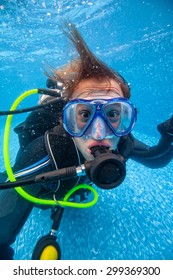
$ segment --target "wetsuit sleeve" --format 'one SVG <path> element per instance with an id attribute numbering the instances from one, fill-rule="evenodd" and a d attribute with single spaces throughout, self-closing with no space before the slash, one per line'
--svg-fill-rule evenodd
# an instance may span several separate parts
<path id="1" fill-rule="evenodd" d="M 150 168 L 160 168 L 166 166 L 172 160 L 173 156 L 173 145 L 171 145 L 171 139 L 168 137 L 162 137 L 156 146 L 151 147 L 141 142 L 136 139 L 131 135 L 131 138 L 133 142 L 133 149 L 132 149 L 130 158 Z"/>
<path id="2" fill-rule="evenodd" d="M 157 168 L 166 166 L 172 159 L 173 157 L 173 115 L 171 118 L 158 125 L 157 128 L 161 136 L 161 137 L 157 145 L 152 147 L 148 146 L 137 140 L 133 137 L 133 149 L 131 154 L 131 158 L 151 168 Z"/>
<path id="3" fill-rule="evenodd" d="M 119 154 L 123 156 L 126 162 L 129 158 L 130 158 L 148 167 L 153 168 L 158 168 L 163 167 L 170 163 L 170 162 L 173 158 L 173 117 L 171 117 L 171 118 L 164 122 L 158 125 L 157 128 L 161 136 L 159 142 L 154 146 L 150 146 L 136 139 L 131 133 L 126 136 L 121 138 L 118 145 L 118 149 Z"/>

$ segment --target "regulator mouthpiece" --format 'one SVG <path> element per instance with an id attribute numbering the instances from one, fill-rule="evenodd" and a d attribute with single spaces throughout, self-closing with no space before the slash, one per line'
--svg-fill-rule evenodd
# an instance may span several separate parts
<path id="1" fill-rule="evenodd" d="M 95 158 L 92 162 L 88 175 L 95 185 L 103 189 L 110 189 L 114 188 L 118 186 L 122 183 L 125 178 L 126 174 L 126 170 L 124 161 L 123 160 L 120 156 L 113 153 L 108 147 L 100 146 L 96 146 L 91 148 L 91 152 Z"/>

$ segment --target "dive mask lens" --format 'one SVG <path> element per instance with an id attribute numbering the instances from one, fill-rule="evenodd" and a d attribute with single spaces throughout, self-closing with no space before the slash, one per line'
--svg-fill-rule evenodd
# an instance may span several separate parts
<path id="1" fill-rule="evenodd" d="M 126 100 L 117 100 L 117 102 L 115 101 L 110 102 L 102 106 L 102 114 L 103 114 L 107 124 L 108 124 L 111 129 L 116 136 L 123 136 L 129 133 L 132 129 L 136 120 L 136 112 L 135 108 L 131 103 Z"/>
<path id="2" fill-rule="evenodd" d="M 87 129 L 91 122 L 95 113 L 95 107 L 87 102 L 85 102 L 81 100 L 71 100 L 65 107 L 63 113 L 63 124 L 66 131 L 71 135 L 75 137 L 79 137 L 83 135 L 84 131 Z"/>

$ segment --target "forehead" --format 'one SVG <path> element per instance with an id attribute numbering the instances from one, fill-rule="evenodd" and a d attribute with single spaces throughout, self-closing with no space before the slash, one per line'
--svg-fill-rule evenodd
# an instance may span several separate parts
<path id="1" fill-rule="evenodd" d="M 107 99 L 117 97 L 123 97 L 123 93 L 120 86 L 115 80 L 111 79 L 107 80 L 109 79 L 99 81 L 93 78 L 89 78 L 91 79 L 84 80 L 79 83 L 75 89 L 72 95 L 71 99 L 81 98 L 86 99 L 96 99 L 102 97 L 103 99 L 103 97 Z"/>

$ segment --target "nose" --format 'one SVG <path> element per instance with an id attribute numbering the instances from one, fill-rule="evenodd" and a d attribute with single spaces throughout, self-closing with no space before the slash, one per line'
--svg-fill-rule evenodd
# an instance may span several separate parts
<path id="1" fill-rule="evenodd" d="M 99 117 L 98 117 L 93 121 L 91 131 L 91 137 L 96 140 L 103 140 L 106 136 L 106 125 L 103 119 Z"/>

